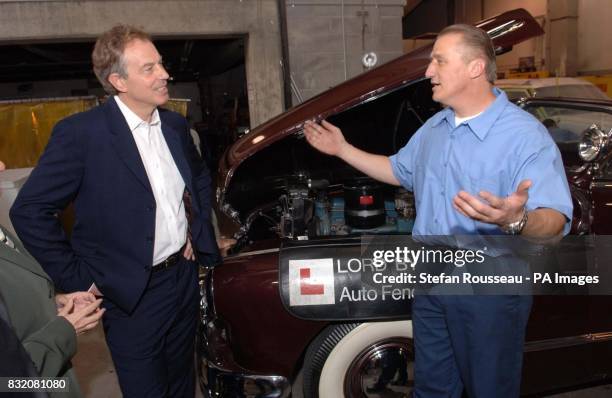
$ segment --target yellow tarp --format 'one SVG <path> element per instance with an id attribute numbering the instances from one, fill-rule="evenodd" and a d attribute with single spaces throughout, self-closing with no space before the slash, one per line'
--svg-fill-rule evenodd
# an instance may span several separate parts
<path id="1" fill-rule="evenodd" d="M 595 76 L 577 76 L 580 78 L 588 81 L 594 84 L 610 97 L 612 98 L 612 75 L 602 75 L 598 76 L 594 75 Z"/>
<path id="2" fill-rule="evenodd" d="M 90 109 L 98 104 L 98 100 L 94 97 L 79 98 L 49 99 L 0 102 L 0 160 L 4 162 L 7 168 L 18 168 L 35 166 L 47 143 L 53 128 L 56 123 L 67 116 Z M 170 99 L 164 107 L 186 116 L 189 99 Z"/>
<path id="3" fill-rule="evenodd" d="M 167 103 L 164 105 L 162 107 L 175 112 L 179 113 L 185 117 L 187 116 L 187 110 L 188 104 L 190 100 L 186 99 L 169 99 Z"/>
<path id="4" fill-rule="evenodd" d="M 7 168 L 18 168 L 35 166 L 49 139 L 53 126 L 60 120 L 72 114 L 84 111 L 97 105 L 97 98 L 61 99 L 49 99 L 7 102 L 0 103 L 0 159 L 6 164 Z"/>
<path id="5" fill-rule="evenodd" d="M 550 77 L 550 75 L 549 71 L 543 70 L 544 71 L 522 72 L 508 72 L 505 74 L 505 78 L 512 79 L 533 79 L 546 78 Z"/>

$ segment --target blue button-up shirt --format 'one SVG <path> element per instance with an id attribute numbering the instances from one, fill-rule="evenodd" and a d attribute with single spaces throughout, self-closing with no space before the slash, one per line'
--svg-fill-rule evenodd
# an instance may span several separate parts
<path id="1" fill-rule="evenodd" d="M 462 215 L 452 206 L 452 199 L 462 189 L 476 196 L 481 191 L 487 191 L 502 198 L 515 192 L 520 182 L 526 179 L 532 180 L 526 209 L 549 208 L 557 210 L 567 217 L 564 233 L 569 232 L 572 215 L 572 201 L 559 150 L 543 125 L 534 117 L 508 101 L 506 94 L 494 87 L 495 100 L 486 110 L 476 117 L 455 126 L 455 112 L 448 107 L 429 119 L 397 154 L 390 157 L 393 173 L 398 180 L 405 188 L 415 193 L 417 215 L 413 230 L 414 235 L 455 235 L 481 233 L 498 234 L 501 230 L 495 225 L 478 222 Z"/>

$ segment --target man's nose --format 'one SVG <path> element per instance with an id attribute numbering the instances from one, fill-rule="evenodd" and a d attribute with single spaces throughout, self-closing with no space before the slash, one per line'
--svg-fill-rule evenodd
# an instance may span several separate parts
<path id="1" fill-rule="evenodd" d="M 168 72 L 166 70 L 163 65 L 159 64 L 158 67 L 158 78 L 162 80 L 168 80 L 169 76 Z"/>
<path id="2" fill-rule="evenodd" d="M 430 62 L 426 70 L 425 75 L 426 78 L 432 78 L 434 74 L 434 69 L 433 62 Z"/>

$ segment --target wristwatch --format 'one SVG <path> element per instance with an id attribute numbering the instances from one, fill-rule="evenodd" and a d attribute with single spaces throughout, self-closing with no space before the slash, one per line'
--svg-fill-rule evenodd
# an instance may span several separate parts
<path id="1" fill-rule="evenodd" d="M 523 212 L 522 216 L 518 221 L 502 226 L 501 228 L 503 232 L 509 235 L 519 235 L 522 231 L 528 220 L 528 213 L 526 209 L 524 209 Z"/>

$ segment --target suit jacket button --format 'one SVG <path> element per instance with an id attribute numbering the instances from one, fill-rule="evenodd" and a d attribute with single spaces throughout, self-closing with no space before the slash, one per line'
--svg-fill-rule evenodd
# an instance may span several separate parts
<path id="1" fill-rule="evenodd" d="M 146 236 L 146 241 L 149 242 L 153 242 L 153 237 L 149 236 L 147 238 Z"/>

